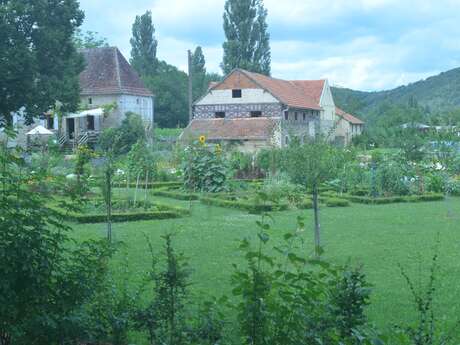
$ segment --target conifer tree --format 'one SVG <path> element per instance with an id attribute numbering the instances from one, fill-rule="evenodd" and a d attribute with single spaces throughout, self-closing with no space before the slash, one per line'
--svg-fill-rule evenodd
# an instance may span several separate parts
<path id="1" fill-rule="evenodd" d="M 266 22 L 267 16 L 267 11 L 264 6 L 262 0 L 226 0 L 224 15 L 224 31 L 226 36 L 226 40 L 223 45 L 224 53 L 223 61 L 221 66 L 226 75 L 235 68 L 241 68 L 267 75 L 270 75 L 271 65 L 270 37 L 268 31 L 268 26 Z"/>

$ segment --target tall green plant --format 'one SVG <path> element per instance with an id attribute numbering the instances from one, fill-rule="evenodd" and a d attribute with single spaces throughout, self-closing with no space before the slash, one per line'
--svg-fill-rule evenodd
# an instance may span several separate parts
<path id="1" fill-rule="evenodd" d="M 43 176 L 35 175 L 32 179 L 25 171 L 25 160 L 16 152 L 3 147 L 0 153 L 0 179 L 2 188 L 0 192 L 0 275 L 0 345 L 21 344 L 59 344 L 77 340 L 84 332 L 84 314 L 81 306 L 89 302 L 94 295 L 94 289 L 103 278 L 107 269 L 107 262 L 112 250 L 106 243 L 90 241 L 79 244 L 72 243 L 67 233 L 70 229 L 61 215 L 48 206 L 51 196 L 38 193 L 31 193 L 31 188 L 42 181 Z"/>
<path id="2" fill-rule="evenodd" d="M 228 190 L 227 181 L 229 170 L 227 165 L 220 145 L 212 146 L 206 144 L 203 138 L 202 142 L 194 143 L 186 148 L 182 160 L 182 167 L 184 182 L 184 187 L 189 190 L 200 192 L 209 192 L 214 193 Z"/>

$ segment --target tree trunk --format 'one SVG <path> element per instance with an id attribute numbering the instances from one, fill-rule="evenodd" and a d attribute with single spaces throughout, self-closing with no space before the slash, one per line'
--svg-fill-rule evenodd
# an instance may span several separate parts
<path id="1" fill-rule="evenodd" d="M 137 195 L 140 179 L 140 171 L 137 176 L 136 186 L 135 190 L 134 199 L 134 207 L 136 206 L 137 200 Z"/>
<path id="2" fill-rule="evenodd" d="M 0 332 L 0 345 L 11 345 L 11 337 L 6 333 Z"/>
<path id="3" fill-rule="evenodd" d="M 147 202 L 147 197 L 148 183 L 149 173 L 150 172 L 146 171 L 145 187 L 145 192 L 144 199 L 145 205 Z"/>
<path id="4" fill-rule="evenodd" d="M 108 240 L 111 244 L 112 240 L 112 219 L 111 221 L 112 213 L 112 197 L 111 174 L 110 169 L 112 168 L 109 168 L 106 173 L 107 194 L 107 234 Z"/>
<path id="5" fill-rule="evenodd" d="M 321 248 L 320 227 L 319 213 L 318 196 L 318 188 L 316 184 L 313 187 L 313 199 L 314 221 L 314 234 L 315 254 L 318 258 L 321 254 Z"/>

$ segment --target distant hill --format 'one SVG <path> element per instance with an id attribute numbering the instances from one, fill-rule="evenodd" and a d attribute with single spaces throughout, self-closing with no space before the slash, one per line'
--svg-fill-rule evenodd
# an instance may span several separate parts
<path id="1" fill-rule="evenodd" d="M 406 105 L 415 100 L 417 104 L 427 109 L 427 112 L 434 114 L 451 110 L 460 109 L 460 68 L 456 68 L 432 77 L 404 86 L 399 87 L 391 90 L 376 92 L 367 92 L 359 91 L 343 88 L 333 88 L 332 91 L 337 105 L 347 111 L 355 114 L 361 117 L 365 120 L 373 116 L 378 115 L 378 108 L 384 104 L 402 104 Z"/>

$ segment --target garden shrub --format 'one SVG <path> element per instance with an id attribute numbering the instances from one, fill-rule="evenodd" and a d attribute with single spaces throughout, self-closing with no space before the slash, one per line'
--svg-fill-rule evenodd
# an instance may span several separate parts
<path id="1" fill-rule="evenodd" d="M 313 207 L 313 201 L 310 199 L 306 199 L 308 200 L 304 200 L 296 205 L 298 209 L 312 209 Z"/>
<path id="2" fill-rule="evenodd" d="M 112 214 L 112 222 L 125 222 L 145 220 L 156 220 L 176 218 L 180 218 L 190 214 L 190 212 L 183 208 L 155 203 L 155 210 L 139 210 L 122 212 L 118 211 L 114 211 Z M 84 224 L 89 224 L 102 223 L 107 221 L 107 217 L 106 213 L 93 213 L 95 214 L 79 212 L 77 209 L 71 211 L 62 209 L 58 204 L 54 203 L 55 204 L 48 206 L 57 213 L 69 221 Z"/>
<path id="3" fill-rule="evenodd" d="M 264 193 L 267 199 L 273 202 L 279 202 L 282 200 L 286 200 L 290 203 L 295 204 L 299 202 L 305 194 L 305 188 L 291 183 L 288 176 L 280 173 L 264 181 L 260 188 L 260 192 Z"/>
<path id="4" fill-rule="evenodd" d="M 129 152 L 134 144 L 140 140 L 144 140 L 146 139 L 144 123 L 140 115 L 130 112 L 129 111 L 119 127 L 114 127 L 106 129 L 103 131 L 98 144 L 103 151 L 107 151 L 113 148 L 116 155 L 124 154 Z"/>
<path id="5" fill-rule="evenodd" d="M 185 155 L 182 161 L 182 166 L 184 187 L 188 190 L 196 192 L 209 192 L 214 193 L 228 190 L 227 178 L 229 173 L 225 158 L 222 153 L 220 145 L 211 146 L 206 144 L 204 138 L 199 138 L 202 140 L 198 143 L 194 143 L 185 149 Z"/>
<path id="6" fill-rule="evenodd" d="M 183 186 L 182 182 L 168 181 L 164 182 L 149 182 L 147 185 L 143 184 L 140 186 L 143 188 L 147 187 L 147 189 L 168 188 L 175 188 Z M 118 183 L 114 183 L 114 188 L 126 188 L 127 184 L 122 182 L 116 182 Z M 130 183 L 128 188 L 134 188 L 136 187 L 136 183 Z"/>
<path id="7" fill-rule="evenodd" d="M 263 212 L 278 211 L 282 211 L 288 209 L 288 204 L 263 203 L 256 203 L 253 201 L 248 201 L 228 200 L 221 198 L 205 197 L 200 198 L 201 202 L 207 205 L 243 210 L 247 211 L 251 213 L 258 214 Z"/>
<path id="8" fill-rule="evenodd" d="M 440 201 L 445 199 L 444 194 L 430 193 L 432 194 L 417 195 L 405 196 L 383 197 L 379 197 L 375 198 L 363 196 L 355 196 L 347 194 L 343 194 L 341 197 L 355 203 L 370 204 L 377 204 L 375 205 L 384 204 L 398 203 L 411 202 L 436 201 Z"/>
<path id="9" fill-rule="evenodd" d="M 410 187 L 407 179 L 408 173 L 403 167 L 402 163 L 390 160 L 387 160 L 378 165 L 375 178 L 377 190 L 380 195 L 408 195 L 410 192 Z"/>
<path id="10" fill-rule="evenodd" d="M 173 190 L 161 189 L 163 190 L 158 190 L 153 192 L 152 194 L 158 196 L 166 197 L 179 200 L 198 200 L 199 196 L 196 194 L 191 193 L 178 190 Z"/>
<path id="11" fill-rule="evenodd" d="M 350 202 L 349 201 L 345 199 L 335 198 L 326 198 L 325 201 L 326 206 L 331 207 L 346 207 L 350 206 Z"/>
<path id="12" fill-rule="evenodd" d="M 436 173 L 431 173 L 426 176 L 426 185 L 427 191 L 437 193 L 442 193 L 448 190 L 448 180 L 449 178 L 447 174 L 439 172 Z"/>

